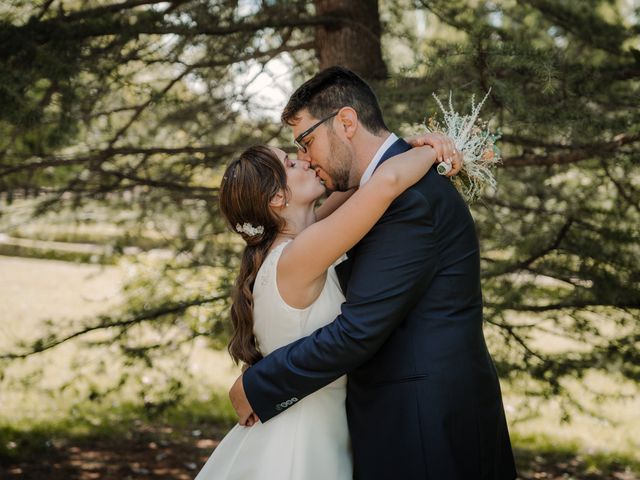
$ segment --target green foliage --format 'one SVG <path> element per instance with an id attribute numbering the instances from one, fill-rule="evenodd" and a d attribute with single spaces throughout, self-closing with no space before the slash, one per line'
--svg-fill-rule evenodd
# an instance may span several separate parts
<path id="1" fill-rule="evenodd" d="M 299 82 L 314 72 L 313 28 L 325 20 L 315 18 L 307 1 L 272 1 L 248 6 L 232 1 L 190 1 L 105 4 L 101 2 L 15 3 L 0 20 L 0 187 L 4 203 L 34 197 L 34 215 L 44 217 L 73 213 L 78 219 L 106 209 L 122 233 L 105 240 L 117 255 L 130 246 L 162 249 L 124 258 L 138 274 L 126 289 L 126 309 L 43 334 L 42 340 L 0 356 L 5 362 L 54 347 L 72 336 L 105 331 L 95 348 L 115 344 L 113 354 L 131 366 L 157 367 L 165 351 L 176 351 L 205 336 L 214 348 L 222 348 L 228 335 L 227 306 L 241 245 L 227 232 L 216 205 L 221 169 L 232 156 L 250 144 L 266 141 L 288 146 L 290 134 L 278 124 L 272 107 L 256 91 L 254 79 L 268 77 L 287 93 Z M 479 96 L 492 89 L 483 113 L 502 134 L 503 167 L 498 173 L 499 189 L 472 206 L 482 244 L 487 331 L 502 376 L 530 375 L 542 385 L 541 395 L 564 393 L 562 378 L 581 376 L 590 369 L 618 372 L 632 381 L 639 381 L 640 309 L 640 108 L 639 12 L 623 1 L 507 0 L 405 0 L 382 3 L 384 32 L 382 42 L 392 78 L 374 83 L 390 126 L 396 131 L 438 112 L 431 92 L 445 96 L 450 89 L 460 110 L 474 93 Z M 572 346 L 556 350 L 538 340 L 548 333 Z M 166 386 L 178 391 L 183 371 L 166 371 Z M 284 65 L 286 75 L 275 72 Z M 150 341 L 149 329 L 158 334 Z"/>
<path id="2" fill-rule="evenodd" d="M 155 424 L 169 425 L 164 430 L 164 436 L 180 436 L 179 430 L 213 424 L 227 429 L 235 423 L 234 413 L 229 404 L 225 395 L 216 393 L 206 401 L 182 398 L 166 403 L 160 408 L 156 405 L 133 403 L 125 403 L 118 405 L 109 405 L 86 402 L 75 408 L 73 417 L 40 422 L 23 421 L 19 424 L 0 424 L 0 465 L 15 463 L 22 461 L 30 462 L 37 456 L 44 456 L 53 449 L 70 442 L 90 444 L 97 439 L 110 439 L 116 441 L 123 438 L 130 439 L 135 434 L 140 435 L 146 425 Z"/>
<path id="3" fill-rule="evenodd" d="M 392 111 L 395 126 L 419 122 L 438 111 L 429 93 L 447 94 L 451 88 L 459 109 L 465 108 L 472 94 L 481 95 L 491 87 L 491 96 L 482 115 L 503 132 L 504 167 L 498 174 L 498 191 L 486 193 L 483 199 L 472 207 L 482 244 L 486 319 L 493 328 L 488 328 L 500 373 L 514 376 L 520 371 L 540 380 L 548 393 L 564 393 L 561 378 L 581 376 L 589 369 L 618 371 L 632 381 L 639 381 L 640 301 L 640 174 L 638 148 L 640 141 L 640 64 L 638 54 L 637 17 L 624 2 L 604 1 L 574 2 L 534 0 L 487 2 L 415 1 L 414 7 L 428 11 L 426 18 L 431 27 L 419 38 L 408 37 L 409 49 L 416 53 L 403 68 L 404 77 L 394 79 L 383 94 L 386 111 Z M 577 346 L 555 352 L 553 345 L 541 345 L 535 340 L 548 332 Z"/>
<path id="4" fill-rule="evenodd" d="M 622 475 L 640 475 L 640 465 L 636 458 L 614 453 L 583 453 L 581 446 L 568 442 L 559 442 L 555 439 L 543 436 L 522 436 L 510 434 L 515 447 L 515 456 L 520 476 L 524 478 L 539 478 L 540 472 L 548 472 L 561 478 L 616 478 Z"/>
<path id="5" fill-rule="evenodd" d="M 306 14 L 305 2 L 291 2 L 245 11 L 234 2 L 78 2 L 15 3 L 0 18 L 0 96 L 0 191 L 7 207 L 18 199 L 18 211 L 31 196 L 36 201 L 31 213 L 50 222 L 81 226 L 89 218 L 116 225 L 118 233 L 105 236 L 49 235 L 45 240 L 97 240 L 110 254 L 102 259 L 115 262 L 121 254 L 137 274 L 125 289 L 128 304 L 108 315 L 49 327 L 38 340 L 17 343 L 13 351 L 0 353 L 0 361 L 9 362 L 54 348 L 72 338 L 84 338 L 126 372 L 145 367 L 164 379 L 151 388 L 135 384 L 140 377 L 126 374 L 113 384 L 94 388 L 91 373 L 79 371 L 72 382 L 78 394 L 98 399 L 114 389 L 139 389 L 141 398 L 162 399 L 168 390 L 177 395 L 185 389 L 186 372 L 161 364 L 167 353 L 185 358 L 193 341 L 206 336 L 213 348 L 224 348 L 228 332 L 227 314 L 229 293 L 240 245 L 229 236 L 217 211 L 216 198 L 221 167 L 236 153 L 250 144 L 272 140 L 282 131 L 247 90 L 252 80 L 273 57 L 284 54 L 309 38 L 309 32 L 284 19 L 283 12 Z M 96 255 L 71 249 L 25 247 L 26 241 L 1 244 L 3 253 L 91 262 Z M 28 220 L 15 218 L 14 208 L 2 231 L 17 238 Z M 93 373 L 99 377 L 109 370 L 106 358 Z M 131 254 L 133 246 L 143 250 Z M 39 238 L 32 231 L 26 237 Z"/>

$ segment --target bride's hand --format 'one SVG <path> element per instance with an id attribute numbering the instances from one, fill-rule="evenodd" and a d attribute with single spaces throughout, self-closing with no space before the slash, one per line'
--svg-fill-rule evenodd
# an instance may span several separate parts
<path id="1" fill-rule="evenodd" d="M 415 135 L 405 139 L 412 147 L 427 146 L 431 146 L 436 152 L 436 160 L 439 162 L 446 162 L 448 159 L 453 160 L 453 156 L 456 154 L 457 150 L 452 139 L 445 135 L 434 133 L 426 133 L 428 134 Z"/>
<path id="2" fill-rule="evenodd" d="M 242 381 L 242 375 L 240 375 L 234 383 L 229 392 L 229 396 L 231 403 L 239 418 L 239 424 L 245 426 L 253 426 L 259 419 L 253 410 L 246 396 Z"/>
<path id="3" fill-rule="evenodd" d="M 461 152 L 457 150 L 452 139 L 445 135 L 434 133 L 427 133 L 429 134 L 416 135 L 405 139 L 412 147 L 428 146 L 432 147 L 436 152 L 436 161 L 439 163 L 446 163 L 452 166 L 446 175 L 450 177 L 459 173 L 463 166 L 463 156 Z"/>
<path id="4" fill-rule="evenodd" d="M 445 175 L 448 177 L 454 176 L 463 168 L 464 164 L 463 156 L 460 151 L 456 150 L 456 151 L 450 161 L 451 162 L 445 161 L 444 163 L 450 164 L 451 168 Z"/>

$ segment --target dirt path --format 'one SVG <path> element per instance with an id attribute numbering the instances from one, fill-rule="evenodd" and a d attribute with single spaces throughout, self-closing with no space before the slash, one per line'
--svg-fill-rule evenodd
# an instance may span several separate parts
<path id="1" fill-rule="evenodd" d="M 89 480 L 98 479 L 121 480 L 134 479 L 138 480 L 159 479 L 192 480 L 224 434 L 226 428 L 209 425 L 200 429 L 186 428 L 179 431 L 169 427 L 141 427 L 120 439 L 85 439 L 78 441 L 52 440 L 47 448 L 29 456 L 37 458 L 23 459 L 9 463 L 0 457 L 0 480 Z M 540 479 L 551 480 L 640 480 L 640 476 L 623 465 L 608 465 L 599 469 L 578 456 L 556 455 L 541 455 L 528 451 L 517 451 L 517 457 L 522 480 Z"/>
<path id="2" fill-rule="evenodd" d="M 192 480 L 218 443 L 218 439 L 224 435 L 223 429 L 216 427 L 208 427 L 206 431 L 192 430 L 176 431 L 168 426 L 156 429 L 144 428 L 135 431 L 122 438 L 99 438 L 70 441 L 59 439 L 52 440 L 48 447 L 33 455 L 38 460 L 22 459 L 3 465 L 0 457 L 0 479 L 5 480 L 75 480 L 108 479 L 120 480 L 135 479 L 163 479 Z"/>

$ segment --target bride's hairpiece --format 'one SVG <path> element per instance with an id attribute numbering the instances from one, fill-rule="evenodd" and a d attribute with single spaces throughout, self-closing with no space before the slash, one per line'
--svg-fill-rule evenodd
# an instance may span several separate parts
<path id="1" fill-rule="evenodd" d="M 261 224 L 255 227 L 249 222 L 245 222 L 244 224 L 237 223 L 235 227 L 238 233 L 243 233 L 251 237 L 258 235 L 262 235 L 264 232 L 264 228 Z"/>

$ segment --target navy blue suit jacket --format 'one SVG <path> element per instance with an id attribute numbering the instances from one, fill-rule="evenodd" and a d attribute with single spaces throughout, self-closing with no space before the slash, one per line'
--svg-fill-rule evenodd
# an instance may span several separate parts
<path id="1" fill-rule="evenodd" d="M 361 480 L 406 479 L 462 480 L 483 479 L 512 480 L 516 475 L 497 375 L 483 336 L 478 243 L 474 223 L 467 206 L 450 181 L 432 168 L 421 180 L 398 197 L 374 227 L 348 254 L 348 259 L 336 267 L 346 298 L 339 316 L 331 323 L 308 336 L 273 352 L 244 373 L 243 383 L 249 402 L 263 423 L 297 401 L 348 373 L 347 411 L 354 456 L 354 478 Z M 411 148 L 404 140 L 398 140 L 383 155 L 382 161 Z"/>

